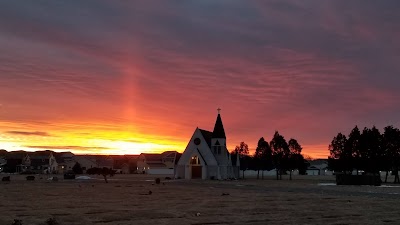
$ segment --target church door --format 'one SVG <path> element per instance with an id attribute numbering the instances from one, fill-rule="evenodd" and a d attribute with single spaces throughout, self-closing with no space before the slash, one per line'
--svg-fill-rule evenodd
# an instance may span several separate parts
<path id="1" fill-rule="evenodd" d="M 202 177 L 202 168 L 199 157 L 197 156 L 193 156 L 190 163 L 191 165 L 191 178 L 194 179 L 201 179 Z"/>
<path id="2" fill-rule="evenodd" d="M 201 179 L 202 177 L 202 166 L 192 166 L 192 179 Z"/>

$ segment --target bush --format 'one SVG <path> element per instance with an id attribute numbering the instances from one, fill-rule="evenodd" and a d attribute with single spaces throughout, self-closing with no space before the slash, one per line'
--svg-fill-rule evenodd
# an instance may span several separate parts
<path id="1" fill-rule="evenodd" d="M 155 180 L 156 184 L 160 184 L 160 178 L 156 178 Z"/>
<path id="2" fill-rule="evenodd" d="M 82 174 L 83 172 L 83 170 L 81 166 L 78 162 L 76 162 L 72 169 L 75 174 Z"/>

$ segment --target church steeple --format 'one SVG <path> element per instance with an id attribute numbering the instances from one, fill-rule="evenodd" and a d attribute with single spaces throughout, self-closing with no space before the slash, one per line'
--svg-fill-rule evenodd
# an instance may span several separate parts
<path id="1" fill-rule="evenodd" d="M 212 134 L 212 138 L 226 138 L 226 137 L 222 121 L 220 114 L 220 110 L 222 109 L 218 109 L 218 114 L 217 119 L 215 123 L 214 129 Z"/>

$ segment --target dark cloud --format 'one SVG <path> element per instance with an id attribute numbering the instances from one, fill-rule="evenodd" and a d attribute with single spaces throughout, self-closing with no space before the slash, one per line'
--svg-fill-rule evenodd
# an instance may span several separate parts
<path id="1" fill-rule="evenodd" d="M 36 132 L 20 131 L 6 131 L 5 133 L 14 135 L 18 135 L 33 136 L 46 136 L 44 137 L 53 136 L 48 133 L 46 132 L 34 131 Z"/>
<path id="2" fill-rule="evenodd" d="M 103 150 L 107 150 L 111 148 L 103 147 L 99 147 L 81 146 L 24 146 L 24 147 L 36 149 L 40 149 L 57 150 L 81 150 L 90 151 Z"/>

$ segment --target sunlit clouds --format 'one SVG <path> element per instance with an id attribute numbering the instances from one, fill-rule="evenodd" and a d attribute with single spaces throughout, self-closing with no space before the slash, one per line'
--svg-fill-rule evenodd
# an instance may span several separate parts
<path id="1" fill-rule="evenodd" d="M 400 15 L 396 12 L 400 5 L 399 1 L 310 1 L 304 2 L 292 0 L 272 1 L 165 1 L 149 2 L 117 1 L 77 1 L 57 2 L 44 0 L 36 2 L 3 2 L 0 11 L 0 149 L 51 149 L 96 154 L 133 154 L 171 150 L 183 151 L 195 127 L 211 130 L 214 124 L 218 107 L 222 108 L 221 112 L 230 150 L 241 141 L 246 141 L 252 150 L 261 136 L 270 141 L 276 129 L 288 139 L 295 138 L 303 145 L 305 154 L 316 157 L 328 156 L 327 148 L 332 137 L 357 125 L 361 127 L 375 125 L 379 128 L 389 125 L 398 126 L 400 65 L 397 60 L 400 56 Z"/>

